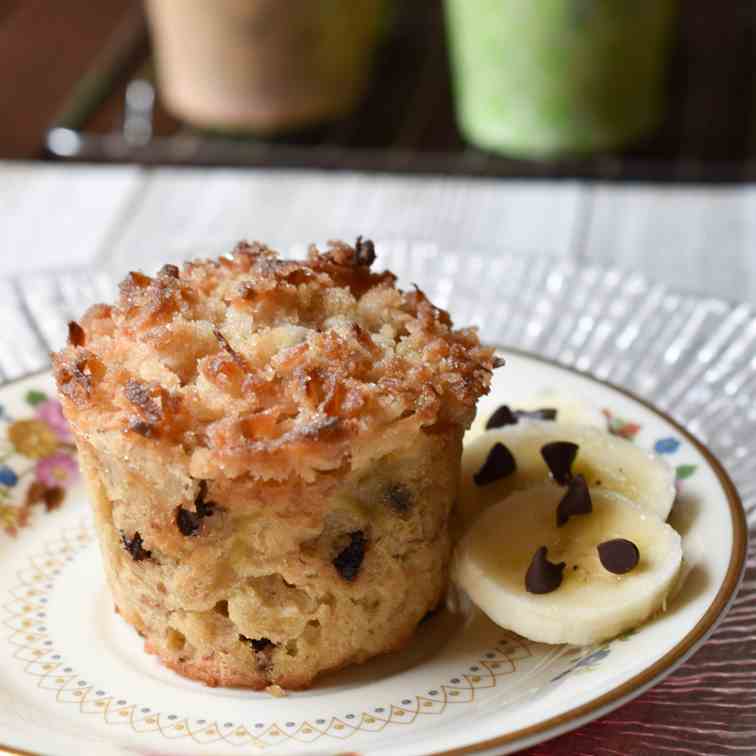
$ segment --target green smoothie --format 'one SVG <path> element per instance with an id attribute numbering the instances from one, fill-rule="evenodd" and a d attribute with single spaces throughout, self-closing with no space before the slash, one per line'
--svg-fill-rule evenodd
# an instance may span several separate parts
<path id="1" fill-rule="evenodd" d="M 445 0 L 458 123 L 467 140 L 481 147 L 508 154 L 537 157 L 602 150 L 620 146 L 654 129 L 663 118 L 665 73 L 669 43 L 678 5 L 677 0 Z"/>

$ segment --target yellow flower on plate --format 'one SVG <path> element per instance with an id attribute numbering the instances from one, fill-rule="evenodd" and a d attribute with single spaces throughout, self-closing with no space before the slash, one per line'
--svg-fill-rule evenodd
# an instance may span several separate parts
<path id="1" fill-rule="evenodd" d="M 11 423 L 8 429 L 8 438 L 18 453 L 33 459 L 40 459 L 48 456 L 57 450 L 59 441 L 55 433 L 43 421 L 34 419 L 20 420 Z"/>
<path id="2" fill-rule="evenodd" d="M 4 505 L 0 505 L 0 526 L 5 527 L 13 527 L 17 521 L 17 511 L 15 507 Z"/>

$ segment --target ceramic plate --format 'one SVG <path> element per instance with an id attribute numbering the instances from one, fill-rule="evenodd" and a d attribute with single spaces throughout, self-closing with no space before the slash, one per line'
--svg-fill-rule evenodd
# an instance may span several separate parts
<path id="1" fill-rule="evenodd" d="M 414 754 L 468 752 L 505 753 L 547 739 L 599 716 L 641 693 L 675 668 L 705 640 L 734 598 L 744 565 L 746 526 L 737 494 L 717 460 L 685 430 L 647 404 L 608 384 L 523 353 L 504 353 L 508 365 L 497 373 L 493 393 L 480 404 L 484 416 L 499 404 L 555 387 L 585 397 L 604 412 L 611 431 L 664 456 L 677 472 L 679 492 L 670 522 L 683 535 L 688 574 L 666 614 L 615 640 L 588 649 L 534 644 L 498 628 L 479 614 L 464 619 L 443 611 L 423 623 L 409 649 L 322 679 L 312 690 L 282 698 L 236 689 L 210 689 L 175 675 L 143 652 L 139 636 L 114 613 L 103 576 L 85 494 L 79 482 L 73 448 L 47 373 L 0 389 L 0 529 L 0 744 L 11 752 L 69 754 L 173 754 L 305 753 Z"/>

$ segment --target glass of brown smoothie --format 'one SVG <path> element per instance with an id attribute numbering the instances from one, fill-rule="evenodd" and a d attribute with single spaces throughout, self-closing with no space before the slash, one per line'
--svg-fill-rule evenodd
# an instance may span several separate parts
<path id="1" fill-rule="evenodd" d="M 267 134 L 304 128 L 348 114 L 364 92 L 368 83 L 374 51 L 385 27 L 386 0 L 145 0 L 156 56 L 159 87 L 164 105 L 177 117 L 201 128 L 228 131 L 248 131 Z"/>

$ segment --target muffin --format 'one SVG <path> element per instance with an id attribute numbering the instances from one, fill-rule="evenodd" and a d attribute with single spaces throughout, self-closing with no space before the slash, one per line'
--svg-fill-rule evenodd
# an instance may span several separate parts
<path id="1" fill-rule="evenodd" d="M 474 418 L 476 400 L 488 390 L 494 358 L 472 329 L 454 330 L 448 313 L 432 305 L 420 289 L 402 293 L 390 272 L 373 273 L 374 244 L 360 238 L 354 246 L 334 241 L 323 254 L 311 246 L 307 261 L 285 261 L 264 245 L 240 243 L 229 257 L 164 266 L 154 278 L 132 271 L 121 284 L 116 304 L 94 306 L 69 327 L 69 345 L 52 357 L 58 389 L 79 450 L 81 468 L 89 489 L 107 578 L 117 610 L 145 639 L 145 648 L 173 670 L 209 685 L 304 688 L 319 674 L 402 647 L 445 593 L 450 546 L 447 526 L 458 483 L 462 435 Z"/>

